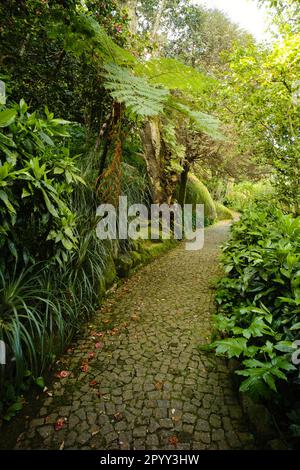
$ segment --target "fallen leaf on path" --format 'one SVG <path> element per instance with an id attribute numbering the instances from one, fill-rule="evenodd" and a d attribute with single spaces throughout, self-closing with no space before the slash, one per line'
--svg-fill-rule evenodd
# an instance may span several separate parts
<path id="1" fill-rule="evenodd" d="M 119 332 L 119 329 L 118 328 L 115 328 L 111 329 L 109 333 L 114 336 L 115 335 Z"/>
<path id="2" fill-rule="evenodd" d="M 108 319 L 104 319 L 101 321 L 105 324 L 107 324 L 111 321 Z"/>
<path id="3" fill-rule="evenodd" d="M 93 337 L 103 337 L 104 335 L 104 333 L 102 332 L 98 332 L 92 331 L 90 335 Z"/>
<path id="4" fill-rule="evenodd" d="M 159 391 L 162 390 L 163 386 L 163 382 L 157 382 L 155 385 L 155 389 Z"/>
<path id="5" fill-rule="evenodd" d="M 23 438 L 25 433 L 24 432 L 20 434 L 17 438 L 16 442 L 19 443 Z"/>
<path id="6" fill-rule="evenodd" d="M 95 345 L 95 348 L 98 349 L 102 348 L 103 347 L 103 343 L 99 342 L 98 341 Z"/>
<path id="7" fill-rule="evenodd" d="M 56 377 L 61 378 L 65 378 L 69 376 L 70 374 L 71 373 L 65 370 L 63 370 L 59 372 L 56 375 Z"/>
<path id="8" fill-rule="evenodd" d="M 171 418 L 174 423 L 176 423 L 180 421 L 181 419 L 181 417 L 177 415 L 178 416 L 174 416 Z"/>
<path id="9" fill-rule="evenodd" d="M 80 368 L 82 372 L 87 373 L 89 369 L 89 365 L 87 363 L 83 363 Z"/>
<path id="10" fill-rule="evenodd" d="M 141 317 L 138 315 L 132 315 L 131 318 L 133 321 L 139 321 Z"/>
<path id="11" fill-rule="evenodd" d="M 55 422 L 54 427 L 55 431 L 58 431 L 62 429 L 65 425 L 65 418 L 60 418 Z"/>
<path id="12" fill-rule="evenodd" d="M 117 421 L 121 421 L 123 418 L 123 414 L 120 412 L 116 412 L 118 413 L 114 414 L 114 419 Z"/>
<path id="13" fill-rule="evenodd" d="M 93 387 L 97 385 L 97 381 L 95 380 L 91 380 L 89 383 L 90 386 Z"/>
<path id="14" fill-rule="evenodd" d="M 177 437 L 176 436 L 172 436 L 171 438 L 170 436 L 168 440 L 169 444 L 176 446 L 174 447 L 177 447 L 178 442 L 179 442 Z"/>

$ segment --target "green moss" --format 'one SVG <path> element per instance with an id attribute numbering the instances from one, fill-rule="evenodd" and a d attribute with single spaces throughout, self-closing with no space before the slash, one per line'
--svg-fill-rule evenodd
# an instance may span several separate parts
<path id="1" fill-rule="evenodd" d="M 98 296 L 100 300 L 104 297 L 106 290 L 106 283 L 105 278 L 104 276 L 100 278 L 99 283 L 99 287 Z"/>
<path id="2" fill-rule="evenodd" d="M 117 258 L 116 263 L 116 267 L 118 276 L 122 278 L 126 277 L 129 275 L 130 271 L 133 266 L 133 260 L 129 254 L 122 254 Z"/>
<path id="3" fill-rule="evenodd" d="M 217 214 L 218 220 L 224 220 L 233 219 L 233 215 L 232 211 L 219 202 L 217 202 L 215 203 Z"/>
<path id="4" fill-rule="evenodd" d="M 216 209 L 214 202 L 208 190 L 204 184 L 194 175 L 190 174 L 188 178 L 186 193 L 186 198 L 185 203 L 194 205 L 199 204 L 204 204 L 205 219 L 207 224 L 211 223 L 215 220 L 217 216 Z"/>
<path id="5" fill-rule="evenodd" d="M 142 261 L 141 254 L 136 251 L 132 251 L 130 254 L 130 256 L 133 262 L 133 265 L 134 267 L 140 264 L 141 264 L 141 259 Z"/>
<path id="6" fill-rule="evenodd" d="M 117 274 L 115 264 L 113 259 L 110 255 L 106 260 L 106 264 L 104 273 L 105 285 L 106 289 L 108 289 L 114 282 L 117 276 Z"/>

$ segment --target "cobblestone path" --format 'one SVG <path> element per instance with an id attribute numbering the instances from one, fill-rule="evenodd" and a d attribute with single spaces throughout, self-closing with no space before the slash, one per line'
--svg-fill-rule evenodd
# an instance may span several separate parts
<path id="1" fill-rule="evenodd" d="M 77 342 L 60 361 L 59 370 L 70 372 L 66 378 L 56 378 L 50 388 L 51 394 L 44 399 L 38 416 L 28 422 L 28 428 L 19 438 L 16 448 L 47 449 L 213 449 L 254 449 L 254 440 L 247 427 L 225 363 L 211 354 L 201 352 L 196 348 L 210 339 L 211 316 L 214 310 L 214 292 L 211 282 L 221 273 L 218 262 L 219 246 L 228 236 L 229 226 L 226 221 L 205 230 L 205 248 L 199 252 L 185 251 L 184 243 L 142 269 L 123 284 L 105 303 Z"/>

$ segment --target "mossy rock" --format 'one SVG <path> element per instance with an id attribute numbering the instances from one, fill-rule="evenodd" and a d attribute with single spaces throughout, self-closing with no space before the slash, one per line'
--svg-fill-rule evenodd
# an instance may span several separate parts
<path id="1" fill-rule="evenodd" d="M 120 254 L 116 261 L 116 268 L 118 276 L 121 278 L 127 277 L 129 275 L 130 271 L 133 266 L 133 260 L 129 254 Z"/>
<path id="2" fill-rule="evenodd" d="M 217 213 L 218 220 L 232 220 L 234 217 L 233 212 L 225 206 L 219 202 L 216 202 L 215 205 Z"/>
<path id="3" fill-rule="evenodd" d="M 188 178 L 187 186 L 186 191 L 186 197 L 185 204 L 192 204 L 196 207 L 196 204 L 204 204 L 204 212 L 206 224 L 214 222 L 217 218 L 217 214 L 215 204 L 208 190 L 204 184 L 194 175 L 190 174 Z"/>
<path id="4" fill-rule="evenodd" d="M 156 243 L 161 243 L 164 241 L 162 237 L 162 229 L 160 226 L 157 230 L 156 228 L 151 229 L 151 225 L 150 222 L 148 227 L 144 227 L 140 230 L 140 234 L 141 236 L 135 241 L 141 243 L 139 244 L 143 244 L 146 240 L 151 240 L 151 242 Z M 153 234 L 156 238 L 152 238 Z M 170 235 L 171 237 L 171 232 Z"/>
<path id="5" fill-rule="evenodd" d="M 105 278 L 104 276 L 100 278 L 99 283 L 99 288 L 98 295 L 100 300 L 104 297 L 107 289 L 106 288 L 106 283 Z"/>
<path id="6" fill-rule="evenodd" d="M 140 263 L 141 265 L 142 259 L 141 254 L 136 251 L 132 251 L 130 254 L 130 256 L 133 262 L 133 265 L 134 267 L 139 265 Z"/>
<path id="7" fill-rule="evenodd" d="M 110 255 L 108 258 L 107 256 L 106 263 L 104 273 L 105 284 L 106 290 L 113 285 L 114 282 L 117 276 L 117 274 L 115 264 L 113 259 Z"/>
<path id="8" fill-rule="evenodd" d="M 145 250 L 148 254 L 150 258 L 150 259 L 158 256 L 162 253 L 163 253 L 172 247 L 175 246 L 176 242 L 172 239 L 168 240 L 164 240 L 159 244 L 148 241 L 145 245 Z"/>

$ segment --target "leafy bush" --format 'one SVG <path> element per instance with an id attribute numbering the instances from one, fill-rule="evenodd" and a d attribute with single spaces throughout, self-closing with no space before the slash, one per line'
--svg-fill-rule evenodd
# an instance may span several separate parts
<path id="1" fill-rule="evenodd" d="M 249 181 L 245 181 L 234 185 L 233 187 L 227 195 L 225 199 L 225 204 L 234 209 L 241 212 L 250 207 L 255 205 L 259 201 L 267 200 L 269 203 L 271 198 L 274 196 L 274 190 L 271 185 L 269 181 L 262 181 L 257 183 L 253 183 Z"/>
<path id="2" fill-rule="evenodd" d="M 8 360 L 1 378 L 0 410 L 16 398 L 17 391 L 22 389 L 27 377 L 37 377 L 64 347 L 79 324 L 95 303 L 99 280 L 103 267 L 103 257 L 95 258 L 104 251 L 99 240 L 93 243 L 88 229 L 92 230 L 96 239 L 94 226 L 89 227 L 85 219 L 83 234 L 80 211 L 74 209 L 75 195 L 88 189 L 66 143 L 69 136 L 67 129 L 69 122 L 56 118 L 45 108 L 45 117 L 41 117 L 35 112 L 29 115 L 26 103 L 22 99 L 19 104 L 0 110 L 0 212 L 1 218 L 0 241 L 1 252 L 0 257 L 0 339 L 6 343 Z M 96 261 L 89 263 L 93 256 Z"/>
<path id="3" fill-rule="evenodd" d="M 21 100 L 19 105 L 0 111 L 0 163 L 0 211 L 2 223 L 0 234 L 1 259 L 7 262 L 22 255 L 23 260 L 37 261 L 55 256 L 58 259 L 66 259 L 66 252 L 76 248 L 77 242 L 75 231 L 76 216 L 70 209 L 69 203 L 71 194 L 75 185 L 83 182 L 74 159 L 70 154 L 68 147 L 64 145 L 64 140 L 69 136 L 66 129 L 67 121 L 57 119 L 45 108 L 46 117 L 41 119 L 35 112 L 29 115 L 25 101 Z"/>
<path id="4" fill-rule="evenodd" d="M 220 313 L 216 317 L 216 329 L 224 337 L 212 343 L 218 354 L 225 354 L 228 358 L 237 357 L 241 359 L 241 370 L 236 371 L 243 379 L 240 390 L 257 395 L 267 396 L 272 392 L 277 392 L 277 382 L 287 381 L 298 385 L 300 378 L 299 370 L 292 364 L 291 355 L 295 350 L 294 341 L 299 337 L 300 321 L 300 218 L 293 218 L 289 215 L 284 215 L 278 210 L 260 211 L 246 211 L 240 222 L 233 227 L 231 239 L 225 246 L 223 252 L 223 260 L 227 276 L 220 281 L 216 298 Z"/>

